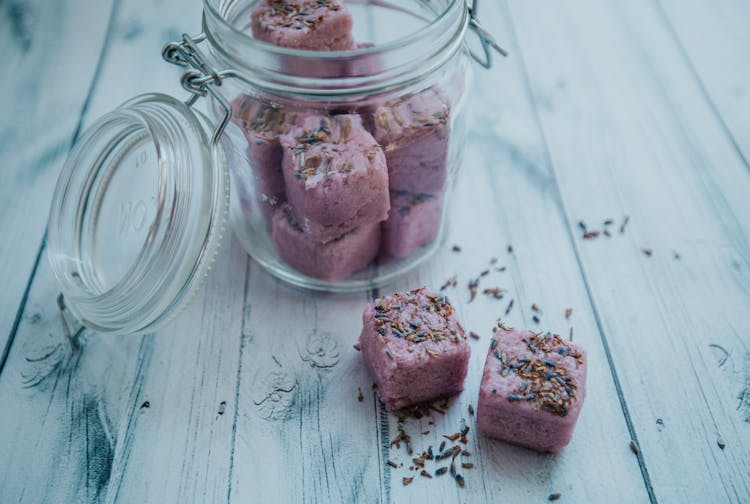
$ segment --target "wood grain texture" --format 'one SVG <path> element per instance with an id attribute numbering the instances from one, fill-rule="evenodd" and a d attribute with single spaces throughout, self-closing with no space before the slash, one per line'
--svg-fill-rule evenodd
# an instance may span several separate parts
<path id="1" fill-rule="evenodd" d="M 361 324 L 361 311 L 367 299 L 365 295 L 316 295 L 281 284 L 253 263 L 248 278 L 238 399 L 237 434 L 234 449 L 230 501 L 235 502 L 343 502 L 384 500 L 379 475 L 377 415 L 366 371 L 353 347 Z M 367 401 L 357 402 L 358 387 L 366 394 Z"/>
<path id="2" fill-rule="evenodd" d="M 104 44 L 113 1 L 84 1 L 69 5 L 62 1 L 10 0 L 0 3 L 0 51 L 3 55 L 4 80 L 0 87 L 0 157 L 3 161 L 3 182 L 0 186 L 0 275 L 3 286 L 0 297 L 0 370 L 6 356 L 7 344 L 17 327 L 18 306 L 24 302 L 29 276 L 35 270 L 49 210 L 49 202 L 59 170 L 75 136 L 85 109 Z M 78 36 L 83 18 L 95 21 L 87 27 L 85 38 Z"/>
<path id="3" fill-rule="evenodd" d="M 579 270 L 554 180 L 517 60 L 509 60 L 488 74 L 480 71 L 470 105 L 472 124 L 464 171 L 453 206 L 455 226 L 445 248 L 430 264 L 381 293 L 427 285 L 438 288 L 450 277 L 458 274 L 460 287 L 446 291 L 468 327 L 482 334 L 482 342 L 475 342 L 465 392 L 453 402 L 447 414 L 405 421 L 404 429 L 413 438 L 413 456 L 389 444 L 398 435 L 398 417 L 384 411 L 374 398 L 360 355 L 351 348 L 359 336 L 364 297 L 316 296 L 277 284 L 254 265 L 251 269 L 240 391 L 238 427 L 231 498 L 235 502 L 279 500 L 284 502 L 351 501 L 354 496 L 365 502 L 491 502 L 499 496 L 511 500 L 543 500 L 558 490 L 574 502 L 613 500 L 614 481 L 600 478 L 601 473 L 618 474 L 618 484 L 629 489 L 628 499 L 648 500 L 636 457 L 629 450 L 629 435 Z M 512 326 L 533 327 L 531 305 L 537 302 L 545 311 L 543 327 L 569 334 L 564 310 L 573 306 L 577 337 L 590 351 L 589 397 L 572 445 L 560 456 L 545 456 L 477 437 L 468 404 L 475 404 L 490 332 L 512 298 L 515 306 L 507 320 Z M 408 469 L 412 458 L 431 447 L 436 452 L 444 438 L 458 430 L 463 418 L 470 428 L 469 458 L 475 469 L 459 469 L 467 484 L 462 490 L 449 475 L 426 478 Z M 500 287 L 509 290 L 504 301 L 492 300 L 483 295 L 469 305 L 467 282 L 489 267 L 492 256 L 500 258 L 496 267 L 507 266 L 505 273 L 494 271 L 482 280 L 481 288 Z M 483 16 L 503 40 L 511 38 L 497 7 L 484 6 Z M 493 93 L 497 80 L 503 78 L 503 94 Z M 452 242 L 464 246 L 460 255 L 450 252 Z M 414 476 L 413 482 L 405 487 L 401 478 Z M 429 473 L 446 464 L 428 464 Z M 367 399 L 358 403 L 358 388 Z M 405 466 L 393 469 L 387 460 Z M 315 359 L 304 355 L 315 348 Z M 611 451 L 596 448 L 615 444 Z M 515 253 L 506 252 L 511 242 Z"/>
<path id="4" fill-rule="evenodd" d="M 109 337 L 90 333 L 74 345 L 67 341 L 55 302 L 54 280 L 45 261 L 31 291 L 29 307 L 0 383 L 0 403 L 14 405 L 0 416 L 0 486 L 4 502 L 131 502 L 214 502 L 226 499 L 231 448 L 242 309 L 242 282 L 232 287 L 234 278 L 246 267 L 247 257 L 241 248 L 227 242 L 227 255 L 217 262 L 206 288 L 189 306 L 186 312 L 161 333 L 142 337 Z"/>
<path id="5" fill-rule="evenodd" d="M 750 224 L 750 176 L 653 5 L 648 2 L 607 3 L 587 2 L 556 4 L 530 2 L 509 4 L 524 63 L 572 230 L 579 219 L 599 228 L 604 218 L 631 216 L 625 235 L 576 242 L 583 272 L 627 402 L 657 499 L 664 501 L 707 500 L 746 501 L 750 491 L 747 454 L 750 438 L 746 401 L 748 358 L 750 255 L 747 238 Z M 715 348 L 724 348 L 732 360 L 731 372 L 716 356 Z M 664 429 L 658 429 L 657 418 L 662 418 Z M 654 250 L 650 258 L 641 249 Z"/>
<path id="6" fill-rule="evenodd" d="M 105 494 L 113 461 L 119 421 L 126 413 L 129 390 L 141 358 L 141 338 L 110 338 L 87 334 L 83 340 L 72 342 L 67 339 L 55 301 L 56 285 L 48 263 L 43 261 L 32 287 L 27 307 L 6 366 L 0 379 L 0 473 L 0 492 L 3 502 L 101 502 Z"/>
<path id="7" fill-rule="evenodd" d="M 279 283 L 254 263 L 229 239 L 205 289 L 176 321 L 159 334 L 117 339 L 89 333 L 67 340 L 55 302 L 56 288 L 45 258 L 39 263 L 0 382 L 0 502 L 435 502 L 544 501 L 555 491 L 567 502 L 746 502 L 749 496 L 750 406 L 749 284 L 750 176 L 736 147 L 742 143 L 742 116 L 721 103 L 722 85 L 744 75 L 726 65 L 706 66 L 686 41 L 699 21 L 706 31 L 719 30 L 720 22 L 696 20 L 645 0 L 608 5 L 593 1 L 482 3 L 481 20 L 512 52 L 489 73 L 479 69 L 469 105 L 470 131 L 466 160 L 451 210 L 453 216 L 448 241 L 431 262 L 381 292 L 347 296 L 313 294 Z M 446 290 L 468 330 L 477 331 L 465 391 L 452 401 L 447 413 L 402 422 L 417 455 L 467 424 L 471 469 L 457 468 L 467 482 L 463 490 L 447 475 L 401 484 L 412 460 L 403 447 L 389 446 L 401 424 L 378 403 L 359 353 L 354 350 L 364 305 L 372 296 L 427 284 L 436 288 L 457 274 L 459 285 Z M 588 395 L 572 444 L 560 456 L 541 455 L 479 437 L 467 406 L 474 406 L 490 331 L 499 317 L 512 326 L 553 330 L 584 344 L 589 353 Z M 179 95 L 178 70 L 160 61 L 161 44 L 198 29 L 200 2 L 119 0 L 83 126 L 134 94 L 157 90 Z M 66 34 L 59 48 L 80 46 L 90 26 L 107 25 L 109 9 L 89 6 L 67 8 L 79 16 L 59 23 Z M 23 51 L 31 53 L 38 28 L 22 14 L 9 33 L 0 29 L 0 41 L 12 40 L 14 64 L 27 65 Z M 599 231 L 610 217 L 613 237 L 582 241 L 578 220 Z M 13 261 L 6 296 L 26 284 L 28 267 Z M 470 303 L 467 283 L 486 269 L 477 299 Z M 43 86 L 36 91 L 40 103 L 53 105 L 57 96 Z M 2 191 L 47 198 L 20 183 Z M 98 53 L 89 46 L 78 53 L 93 70 Z M 505 289 L 504 300 L 491 299 L 480 292 L 495 287 Z M 0 11 L 18 9 L 17 2 L 0 2 Z M 617 229 L 626 213 L 631 219 L 623 235 Z M 632 438 L 641 446 L 637 457 L 629 447 Z M 702 13 L 705 7 L 692 3 L 688 12 Z"/>
<path id="8" fill-rule="evenodd" d="M 221 401 L 199 401 L 207 406 L 183 415 L 190 403 L 181 403 L 174 409 L 176 425 L 138 421 L 144 401 L 153 402 L 155 411 L 171 411 L 167 400 L 160 404 L 153 399 L 140 400 L 142 393 L 148 394 L 154 378 L 160 383 L 159 373 L 167 372 L 178 380 L 183 368 L 161 364 L 173 354 L 193 356 L 211 343 L 210 337 L 197 344 L 194 339 L 211 332 L 211 325 L 218 316 L 231 327 L 231 317 L 225 317 L 223 309 L 232 310 L 232 291 L 225 286 L 245 264 L 245 254 L 227 254 L 216 267 L 213 281 L 221 284 L 205 291 L 211 302 L 194 301 L 192 307 L 201 307 L 200 313 L 185 326 L 178 321 L 164 335 L 133 338 L 88 337 L 74 348 L 66 339 L 55 301 L 57 288 L 44 256 L 40 262 L 7 364 L 0 377 L 0 492 L 3 502 L 98 502 L 107 499 L 107 492 L 131 496 L 140 491 L 153 490 L 153 486 L 128 485 L 123 493 L 119 486 L 146 464 L 139 459 L 141 440 L 149 439 L 148 432 L 132 441 L 132 432 L 142 433 L 145 425 L 175 433 L 189 429 L 179 422 L 188 421 L 193 428 L 211 423 Z M 189 30 L 200 21 L 200 5 L 190 9 L 162 3 L 149 6 L 133 1 L 117 4 L 98 79 L 93 86 L 83 127 L 136 93 L 157 90 L 180 93 L 179 71 L 160 61 L 162 43 L 180 36 L 164 19 L 169 19 Z M 65 35 L 60 49 L 70 50 L 70 43 L 94 43 L 78 35 L 88 34 L 87 24 L 107 26 L 110 13 L 83 4 L 70 9 L 52 8 L 49 13 L 70 12 L 71 34 Z M 70 94 L 73 88 L 81 87 L 82 74 L 59 72 L 61 93 Z M 203 399 L 221 387 L 177 386 L 170 390 L 169 399 L 184 398 L 176 391 L 201 392 Z M 206 486 L 195 483 L 180 486 L 185 495 L 210 495 L 209 478 L 200 479 Z M 207 363 L 205 368 L 193 367 L 183 378 L 210 377 L 221 383 Z M 231 360 L 225 354 L 235 354 L 219 344 L 215 349 L 226 356 L 210 360 L 213 366 Z M 80 58 L 98 59 L 83 49 L 71 51 Z M 236 373 L 231 371 L 227 397 L 233 393 Z M 240 341 L 230 330 L 225 344 Z M 207 446 L 211 443 L 195 435 L 196 445 Z M 33 199 L 33 193 L 18 186 L 16 190 Z M 127 452 L 115 454 L 116 446 L 127 446 Z M 236 310 L 241 310 L 241 285 L 237 286 L 239 299 Z M 188 444 L 182 436 L 178 441 L 182 451 Z M 50 100 L 55 94 L 46 89 L 44 100 Z M 185 360 L 180 366 L 195 365 L 196 360 Z M 164 469 L 183 467 L 164 463 Z M 189 351 L 178 353 L 183 344 Z M 46 21 L 54 26 L 56 19 L 51 18 Z M 46 201 L 49 195 L 38 196 Z"/>
<path id="9" fill-rule="evenodd" d="M 750 171 L 750 73 L 747 50 L 750 45 L 750 31 L 747 27 L 750 20 L 750 3 L 740 0 L 721 0 L 712 2 L 664 0 L 659 1 L 667 20 L 668 29 L 672 30 L 682 47 L 683 57 L 696 75 L 704 92 L 743 158 L 746 165 Z"/>

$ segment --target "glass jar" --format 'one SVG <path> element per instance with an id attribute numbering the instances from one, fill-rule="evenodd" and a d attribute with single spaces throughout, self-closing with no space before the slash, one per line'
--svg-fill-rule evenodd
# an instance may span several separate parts
<path id="1" fill-rule="evenodd" d="M 85 325 L 103 332 L 138 333 L 154 331 L 179 310 L 201 284 L 217 252 L 227 216 L 238 239 L 252 257 L 274 275 L 299 286 L 328 291 L 356 291 L 381 286 L 425 260 L 438 248 L 450 212 L 451 192 L 461 162 L 466 133 L 464 107 L 472 73 L 466 33 L 473 28 L 484 50 L 483 65 L 490 65 L 490 46 L 498 47 L 476 21 L 476 0 L 470 8 L 463 0 L 348 0 L 356 43 L 345 50 L 313 51 L 272 45 L 251 35 L 251 18 L 260 0 L 204 0 L 203 34 L 164 47 L 165 60 L 190 68 L 181 81 L 192 97 L 184 102 L 159 94 L 136 97 L 96 122 L 75 146 L 58 180 L 49 221 L 49 256 L 68 308 Z M 201 96 L 210 96 L 209 118 L 194 109 Z"/>

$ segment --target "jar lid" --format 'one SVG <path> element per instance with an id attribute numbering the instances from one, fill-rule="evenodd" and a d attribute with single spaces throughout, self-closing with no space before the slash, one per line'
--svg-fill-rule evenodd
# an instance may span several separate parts
<path id="1" fill-rule="evenodd" d="M 176 315 L 203 283 L 219 249 L 228 211 L 229 185 L 225 152 L 219 143 L 211 141 L 211 125 L 207 118 L 187 105 L 167 95 L 147 94 L 133 98 L 95 122 L 76 143 L 60 174 L 53 198 L 48 226 L 48 256 L 70 312 L 85 326 L 100 332 L 127 334 L 152 332 Z"/>

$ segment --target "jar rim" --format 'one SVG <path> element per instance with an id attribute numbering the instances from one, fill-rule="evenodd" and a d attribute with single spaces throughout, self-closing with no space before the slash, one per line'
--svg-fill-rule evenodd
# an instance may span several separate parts
<path id="1" fill-rule="evenodd" d="M 335 59 L 343 56 L 364 55 L 385 51 L 402 47 L 409 40 L 416 37 L 429 30 L 435 25 L 443 22 L 448 15 L 459 3 L 465 4 L 465 0 L 450 0 L 441 13 L 426 25 L 415 31 L 391 41 L 376 46 L 364 47 L 348 50 L 321 51 L 297 49 L 280 46 L 256 39 L 245 31 L 238 29 L 225 18 L 213 4 L 217 0 L 203 0 L 204 9 L 208 10 L 236 35 L 249 43 L 269 52 L 281 55 L 292 56 L 303 54 L 313 55 L 321 59 Z"/>
<path id="2" fill-rule="evenodd" d="M 256 39 L 247 32 L 239 29 L 222 13 L 221 0 L 204 0 L 203 30 L 212 55 L 218 62 L 217 68 L 230 71 L 232 75 L 264 91 L 283 95 L 319 98 L 362 96 L 379 93 L 418 81 L 442 68 L 464 44 L 464 38 L 469 26 L 469 11 L 464 0 L 446 0 L 446 6 L 426 25 L 398 39 L 369 47 L 336 51 L 311 51 L 277 46 Z M 376 69 L 360 75 L 342 75 L 341 65 L 361 63 L 365 65 L 377 58 Z M 297 68 L 304 68 L 303 74 L 295 73 Z"/>

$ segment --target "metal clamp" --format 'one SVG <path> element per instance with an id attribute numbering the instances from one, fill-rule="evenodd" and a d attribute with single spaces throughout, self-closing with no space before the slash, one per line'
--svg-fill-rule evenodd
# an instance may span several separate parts
<path id="1" fill-rule="evenodd" d="M 477 18 L 478 14 L 478 0 L 472 0 L 471 6 L 467 6 L 469 17 L 469 26 L 479 38 L 484 52 L 484 59 L 470 50 L 471 57 L 485 68 L 489 69 L 492 65 L 492 48 L 504 57 L 508 57 L 508 52 L 500 46 L 494 38 L 479 22 Z"/>
<path id="2" fill-rule="evenodd" d="M 216 88 L 220 87 L 224 79 L 236 75 L 231 71 L 217 71 L 210 63 L 197 45 L 206 40 L 206 36 L 202 33 L 193 37 L 183 32 L 182 41 L 167 43 L 162 50 L 162 56 L 165 61 L 183 67 L 195 69 L 183 74 L 180 85 L 192 95 L 185 102 L 188 107 L 192 107 L 200 97 L 204 97 L 210 94 L 215 98 L 224 111 L 224 116 L 217 126 L 212 139 L 213 146 L 218 144 L 225 128 L 231 119 L 232 112 L 229 103 Z"/>
<path id="3" fill-rule="evenodd" d="M 73 350 L 79 350 L 82 345 L 82 336 L 86 328 L 84 325 L 80 324 L 74 316 L 70 312 L 65 302 L 64 296 L 61 292 L 56 299 L 57 305 L 62 321 L 65 335 Z"/>

